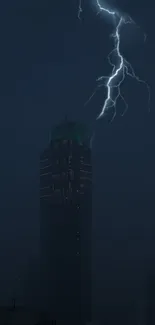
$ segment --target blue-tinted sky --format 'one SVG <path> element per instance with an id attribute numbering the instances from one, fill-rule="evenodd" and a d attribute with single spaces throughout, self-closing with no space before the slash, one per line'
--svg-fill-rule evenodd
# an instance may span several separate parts
<path id="1" fill-rule="evenodd" d="M 0 131 L 1 158 L 0 163 L 1 176 L 0 189 L 1 193 L 0 208 L 0 232 L 1 244 L 0 248 L 1 266 L 0 275 L 1 299 L 9 302 L 15 288 L 22 288 L 32 260 L 37 259 L 39 236 L 39 154 L 48 144 L 49 130 L 63 119 L 66 113 L 73 119 L 80 119 L 89 124 L 94 124 L 95 136 L 93 143 L 94 199 L 93 229 L 94 237 L 94 280 L 95 302 L 102 311 L 103 301 L 122 301 L 126 299 L 138 305 L 137 299 L 145 289 L 148 275 L 153 262 L 154 244 L 154 222 L 155 148 L 154 75 L 155 71 L 154 60 L 155 55 L 153 26 L 154 16 L 154 3 L 150 0 L 111 1 L 110 4 L 129 14 L 140 28 L 127 26 L 122 32 L 122 50 L 125 56 L 132 64 L 137 74 L 148 82 L 151 88 L 151 112 L 148 114 L 147 93 L 145 86 L 127 78 L 121 89 L 129 103 L 129 109 L 124 117 L 119 117 L 123 106 L 118 102 L 116 119 L 109 125 L 109 116 L 95 123 L 96 117 L 100 110 L 106 94 L 104 87 L 85 108 L 84 104 L 96 86 L 95 80 L 99 75 L 109 74 L 111 70 L 106 59 L 108 53 L 112 48 L 112 41 L 109 37 L 114 27 L 103 16 L 97 16 L 92 1 L 85 1 L 80 22 L 77 17 L 78 0 L 59 1 L 35 0 L 6 1 L 0 7 Z M 143 42 L 144 31 L 147 35 L 146 43 Z M 120 293 L 118 298 L 118 287 Z"/>

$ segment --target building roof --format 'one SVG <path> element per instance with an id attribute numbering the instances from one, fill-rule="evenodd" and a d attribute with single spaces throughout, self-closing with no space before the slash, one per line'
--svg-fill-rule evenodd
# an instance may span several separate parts
<path id="1" fill-rule="evenodd" d="M 75 122 L 65 121 L 54 128 L 51 133 L 51 140 L 62 139 L 67 140 L 72 139 L 70 140 L 75 140 L 80 143 L 83 142 L 84 142 L 90 138 L 90 131 L 85 124 L 79 122 Z"/>

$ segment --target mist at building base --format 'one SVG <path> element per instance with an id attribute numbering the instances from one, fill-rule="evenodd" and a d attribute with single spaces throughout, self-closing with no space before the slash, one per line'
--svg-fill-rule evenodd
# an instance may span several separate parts
<path id="1" fill-rule="evenodd" d="M 94 184 L 93 193 L 95 199 L 93 203 L 92 250 L 92 312 L 94 324 L 111 324 L 118 322 L 121 324 L 154 324 L 155 276 L 154 249 L 154 193 L 150 191 L 145 192 L 149 184 L 147 186 L 145 190 L 142 184 L 146 176 L 146 166 L 149 165 L 144 158 L 145 152 L 138 153 L 139 157 L 136 153 L 131 165 L 131 154 L 129 148 L 125 155 L 120 152 L 118 161 L 115 152 L 105 152 L 104 158 L 100 156 L 99 152 L 95 151 L 93 159 L 93 186 Z M 17 307 L 20 304 L 25 306 L 25 308 L 41 311 L 43 303 L 40 289 L 38 283 L 40 284 L 40 257 L 38 253 L 38 258 L 33 258 L 28 267 L 23 286 L 16 298 Z M 116 143 L 114 139 L 108 140 L 108 144 L 113 150 Z M 136 149 L 137 136 L 133 137 L 132 145 Z M 103 180 L 100 176 L 104 166 L 104 185 Z M 150 173 L 150 181 L 152 174 L 147 167 L 147 173 Z M 150 161 L 149 153 L 146 160 Z M 38 238 L 38 248 L 40 244 L 40 240 Z M 122 191 L 117 190 L 122 187 Z M 101 191 L 103 199 L 101 201 Z M 106 141 L 104 145 L 106 148 Z"/>

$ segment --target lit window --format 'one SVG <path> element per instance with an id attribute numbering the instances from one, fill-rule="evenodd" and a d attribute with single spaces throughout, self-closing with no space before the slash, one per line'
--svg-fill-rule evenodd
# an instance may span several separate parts
<path id="1" fill-rule="evenodd" d="M 41 159 L 40 161 L 41 163 L 46 162 L 50 159 L 46 158 L 45 159 Z"/>
<path id="2" fill-rule="evenodd" d="M 74 172 L 75 171 L 71 170 L 69 172 L 71 180 L 75 179 L 74 178 Z"/>

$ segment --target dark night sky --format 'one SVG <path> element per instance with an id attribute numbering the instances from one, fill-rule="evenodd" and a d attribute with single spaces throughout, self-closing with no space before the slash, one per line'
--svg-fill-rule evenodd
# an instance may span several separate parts
<path id="1" fill-rule="evenodd" d="M 0 99 L 1 114 L 0 119 L 0 133 L 1 156 L 0 163 L 1 177 L 0 188 L 1 192 L 0 209 L 0 235 L 1 241 L 0 252 L 1 262 L 0 275 L 1 301 L 9 303 L 14 291 L 18 296 L 22 295 L 22 288 L 30 268 L 31 261 L 34 265 L 38 255 L 39 229 L 39 154 L 47 146 L 49 129 L 61 121 L 67 112 L 72 119 L 80 119 L 93 124 L 107 93 L 103 88 L 84 109 L 83 105 L 95 88 L 95 81 L 98 76 L 111 73 L 106 57 L 112 46 L 109 36 L 112 32 L 112 25 L 101 16 L 97 16 L 90 1 L 85 1 L 81 22 L 77 18 L 78 0 L 59 1 L 35 0 L 7 1 L 1 4 L 0 13 Z M 112 124 L 108 122 L 109 116 L 95 123 L 95 138 L 93 143 L 94 199 L 93 231 L 94 237 L 94 304 L 100 312 L 105 301 L 110 305 L 114 302 L 128 301 L 139 306 L 138 297 L 145 295 L 147 280 L 151 268 L 154 268 L 155 203 L 154 196 L 155 174 L 154 170 L 155 160 L 155 146 L 154 77 L 155 70 L 154 63 L 155 52 L 154 43 L 155 39 L 152 26 L 154 19 L 154 5 L 152 0 L 118 0 L 109 2 L 130 15 L 141 28 L 127 26 L 122 32 L 122 51 L 127 59 L 131 62 L 137 74 L 148 82 L 151 88 L 151 112 L 148 114 L 147 93 L 145 86 L 127 78 L 122 88 L 130 108 L 124 117 L 120 117 L 122 106 L 118 101 L 117 115 Z M 143 32 L 147 33 L 147 42 L 143 42 Z"/>

